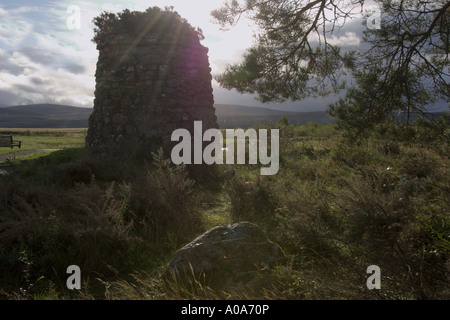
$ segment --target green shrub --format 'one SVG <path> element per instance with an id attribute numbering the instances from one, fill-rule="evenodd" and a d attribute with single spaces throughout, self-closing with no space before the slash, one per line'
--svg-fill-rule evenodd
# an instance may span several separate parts
<path id="1" fill-rule="evenodd" d="M 70 192 L 62 193 L 54 197 L 52 202 L 37 202 L 29 203 L 23 198 L 16 195 L 10 209 L 0 217 L 0 244 L 10 252 L 26 252 L 29 260 L 33 262 L 32 278 L 37 279 L 42 276 L 48 279 L 53 279 L 57 282 L 61 279 L 66 277 L 65 270 L 69 265 L 76 264 L 82 268 L 84 276 L 88 278 L 95 273 L 107 276 L 112 274 L 109 265 L 115 265 L 117 269 L 127 268 L 125 261 L 129 261 L 136 243 L 135 239 L 131 233 L 133 224 L 125 222 L 123 218 L 125 213 L 124 198 L 116 192 L 114 183 L 104 190 L 94 183 L 88 185 L 80 184 Z M 16 263 L 6 256 L 1 256 L 1 263 L 11 276 L 8 280 L 10 286 L 16 285 L 20 279 Z"/>
<path id="2" fill-rule="evenodd" d="M 91 181 L 93 173 L 90 167 L 85 164 L 87 163 L 71 163 L 67 165 L 60 169 L 57 175 L 58 179 L 58 183 L 62 186 L 73 186 L 78 183 L 82 183 L 87 184 Z"/>
<path id="3" fill-rule="evenodd" d="M 273 222 L 276 208 L 277 210 L 278 201 L 273 189 L 273 185 L 268 179 L 259 176 L 253 181 L 248 181 L 238 178 L 231 179 L 227 184 L 226 188 L 228 197 L 230 200 L 230 205 L 231 217 L 234 222 L 247 221 L 254 222 L 263 226 L 270 226 L 271 222 Z"/>
<path id="4" fill-rule="evenodd" d="M 385 155 L 396 155 L 400 154 L 401 148 L 400 150 L 400 146 L 397 142 L 393 141 L 381 140 L 380 142 L 380 146 L 381 152 Z"/>
<path id="5" fill-rule="evenodd" d="M 419 178 L 424 178 L 432 175 L 436 170 L 436 163 L 431 159 L 424 156 L 418 156 L 414 155 L 407 158 L 401 162 L 399 170 L 400 173 Z"/>
<path id="6" fill-rule="evenodd" d="M 169 236 L 176 246 L 182 243 L 192 240 L 193 237 L 203 230 L 203 224 L 201 220 L 201 214 L 196 208 L 197 202 L 194 192 L 194 181 L 190 179 L 187 171 L 185 165 L 172 166 L 170 160 L 165 158 L 161 150 L 156 154 L 154 154 L 154 162 L 157 169 L 148 170 L 134 181 L 131 186 L 129 209 L 139 222 L 145 224 L 151 234 L 154 241 L 167 240 Z"/>
<path id="7" fill-rule="evenodd" d="M 372 149 L 367 148 L 362 146 L 350 145 L 346 143 L 343 143 L 337 146 L 332 157 L 333 160 L 338 163 L 342 163 L 352 168 L 356 168 L 363 165 L 366 165 L 375 161 L 379 158 L 379 154 L 378 154 Z"/>

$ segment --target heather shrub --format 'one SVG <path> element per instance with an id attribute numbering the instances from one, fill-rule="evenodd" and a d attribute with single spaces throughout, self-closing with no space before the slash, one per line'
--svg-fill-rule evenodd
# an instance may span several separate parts
<path id="1" fill-rule="evenodd" d="M 59 170 L 57 175 L 58 179 L 58 183 L 62 186 L 68 187 L 69 186 L 73 186 L 78 183 L 82 183 L 86 184 L 90 182 L 92 178 L 93 173 L 90 167 L 83 163 L 72 163 L 64 167 Z"/>
<path id="2" fill-rule="evenodd" d="M 107 276 L 112 274 L 107 266 L 112 265 L 127 267 L 123 262 L 129 260 L 136 245 L 136 240 L 131 233 L 133 226 L 132 222 L 126 223 L 123 218 L 126 208 L 126 196 L 117 193 L 117 188 L 113 182 L 105 191 L 94 183 L 88 185 L 80 184 L 74 189 L 69 192 L 60 195 L 51 202 L 35 201 L 31 204 L 17 194 L 8 210 L 4 211 L 0 218 L 0 242 L 4 251 L 0 258 L 5 269 L 5 274 L 9 274 L 8 285 L 17 286 L 21 278 L 17 257 L 19 252 L 24 252 L 33 265 L 30 277 L 36 279 L 42 276 L 47 279 L 53 279 L 53 282 L 66 278 L 65 270 L 70 265 L 75 264 L 82 267 L 84 277 L 88 278 L 95 273 Z"/>
<path id="3" fill-rule="evenodd" d="M 200 214 L 196 207 L 197 201 L 194 191 L 194 181 L 190 179 L 185 166 L 172 166 L 170 159 L 165 158 L 161 148 L 158 153 L 153 153 L 155 169 L 147 169 L 144 174 L 139 177 L 132 183 L 130 193 L 129 211 L 134 215 L 140 224 L 144 224 L 154 241 L 160 241 L 169 239 L 176 245 L 190 240 L 196 235 L 203 230 L 203 226 Z"/>
<path id="4" fill-rule="evenodd" d="M 356 168 L 363 165 L 366 165 L 379 158 L 379 154 L 377 153 L 375 148 L 371 148 L 366 146 L 360 146 L 344 143 L 340 143 L 335 149 L 332 158 L 335 162 L 343 164 L 349 167 Z"/>
<path id="5" fill-rule="evenodd" d="M 272 223 L 278 203 L 278 200 L 273 189 L 274 186 L 269 179 L 262 178 L 258 175 L 255 179 L 248 181 L 239 178 L 235 178 L 228 181 L 226 187 L 227 193 L 230 203 L 230 207 L 231 217 L 234 222 L 247 221 L 253 222 L 265 227 L 269 227 Z"/>

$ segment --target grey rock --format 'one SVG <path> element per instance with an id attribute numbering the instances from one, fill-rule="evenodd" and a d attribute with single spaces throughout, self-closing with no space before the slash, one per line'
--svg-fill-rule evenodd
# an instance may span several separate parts
<path id="1" fill-rule="evenodd" d="M 159 67 L 159 74 L 161 77 L 165 77 L 167 76 L 169 71 L 169 67 L 166 65 L 162 65 L 160 66 Z"/>
<path id="2" fill-rule="evenodd" d="M 124 122 L 125 122 L 126 118 L 123 114 L 114 114 L 113 116 L 113 120 L 114 124 L 120 124 Z"/>
<path id="3" fill-rule="evenodd" d="M 182 282 L 191 282 L 195 280 L 213 287 L 227 287 L 251 282 L 262 269 L 272 267 L 285 258 L 279 246 L 269 241 L 259 226 L 249 222 L 241 222 L 230 225 L 215 227 L 197 238 L 179 250 L 166 267 L 166 275 Z"/>
<path id="4" fill-rule="evenodd" d="M 167 81 L 167 85 L 170 87 L 175 88 L 180 86 L 180 82 L 176 78 L 172 78 Z"/>

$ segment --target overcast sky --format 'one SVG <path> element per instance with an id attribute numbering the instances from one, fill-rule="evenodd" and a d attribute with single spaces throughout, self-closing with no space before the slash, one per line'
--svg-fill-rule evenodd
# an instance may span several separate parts
<path id="1" fill-rule="evenodd" d="M 93 107 L 95 83 L 95 71 L 98 53 L 92 40 L 94 26 L 91 20 L 103 11 L 118 12 L 126 9 L 142 11 L 151 6 L 174 6 L 176 11 L 194 26 L 202 28 L 205 38 L 201 43 L 209 49 L 209 57 L 213 75 L 222 72 L 228 64 L 239 61 L 246 49 L 250 47 L 253 41 L 253 29 L 249 21 L 243 20 L 235 27 L 223 32 L 217 24 L 213 23 L 210 13 L 213 9 L 220 8 L 224 0 L 173 0 L 163 1 L 157 0 L 79 1 L 75 0 L 63 1 L 45 0 L 41 1 L 21 0 L 1 0 L 0 5 L 0 105 L 15 105 L 39 103 L 52 103 L 88 107 Z M 293 111 L 316 111 L 325 110 L 328 104 L 335 101 L 336 97 L 328 97 L 321 99 L 307 99 L 301 102 L 278 104 L 261 104 L 248 95 L 242 95 L 236 92 L 223 89 L 213 80 L 214 97 L 216 103 L 267 107 Z M 362 19 L 349 22 L 334 39 L 334 43 L 346 47 L 357 47 L 360 43 L 360 36 L 363 27 Z M 70 15 L 67 10 L 72 5 L 79 6 L 81 20 L 80 29 L 68 29 L 67 20 Z"/>

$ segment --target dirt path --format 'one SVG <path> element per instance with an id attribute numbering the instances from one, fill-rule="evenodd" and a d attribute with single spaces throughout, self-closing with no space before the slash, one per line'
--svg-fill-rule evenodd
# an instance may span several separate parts
<path id="1" fill-rule="evenodd" d="M 17 152 L 17 153 L 0 156 L 0 162 L 2 162 L 10 158 L 11 158 L 33 154 L 48 151 L 52 151 L 61 150 L 59 149 L 40 149 L 36 150 L 30 150 Z"/>

